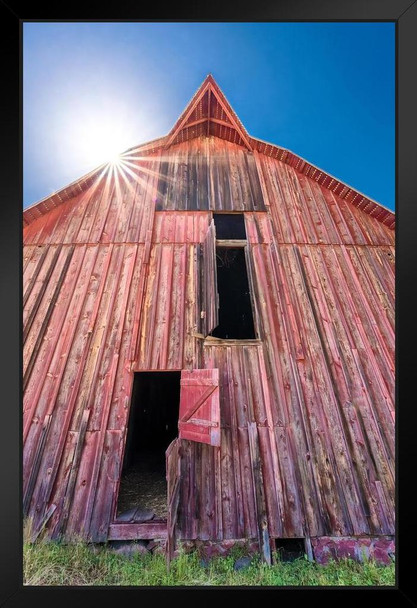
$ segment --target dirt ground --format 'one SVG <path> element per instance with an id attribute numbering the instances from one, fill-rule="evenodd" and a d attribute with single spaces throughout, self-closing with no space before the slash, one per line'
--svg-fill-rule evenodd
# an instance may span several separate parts
<path id="1" fill-rule="evenodd" d="M 130 467 L 122 476 L 120 486 L 117 513 L 118 516 L 125 511 L 138 507 L 145 510 L 150 510 L 154 512 L 156 519 L 167 518 L 167 490 L 165 461 L 157 461 L 150 455 L 145 454 Z"/>

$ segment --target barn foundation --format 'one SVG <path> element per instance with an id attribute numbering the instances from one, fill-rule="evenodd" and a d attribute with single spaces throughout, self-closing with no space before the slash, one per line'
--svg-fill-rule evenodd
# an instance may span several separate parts
<path id="1" fill-rule="evenodd" d="M 374 561 L 380 565 L 389 565 L 395 558 L 395 541 L 394 536 L 354 537 L 332 537 L 327 536 L 308 539 L 312 547 L 312 555 L 309 560 L 324 566 L 333 560 L 351 559 L 358 562 Z M 254 539 L 233 539 L 235 540 L 211 541 L 180 541 L 174 555 L 178 555 L 179 551 L 189 552 L 197 550 L 203 558 L 210 559 L 214 557 L 230 555 L 231 551 L 236 548 L 244 549 L 249 556 L 259 553 L 259 542 Z M 295 555 L 288 544 L 288 548 L 283 552 L 277 551 L 282 561 L 292 561 L 303 555 Z M 291 541 L 300 539 L 274 539 L 277 548 L 284 543 L 280 541 Z"/>

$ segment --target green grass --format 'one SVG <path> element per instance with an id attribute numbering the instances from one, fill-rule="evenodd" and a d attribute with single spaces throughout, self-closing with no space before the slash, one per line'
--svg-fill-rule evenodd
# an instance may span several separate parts
<path id="1" fill-rule="evenodd" d="M 349 560 L 338 562 L 332 562 L 324 567 L 301 558 L 291 563 L 277 563 L 269 567 L 261 562 L 257 556 L 253 558 L 250 566 L 244 570 L 236 571 L 232 568 L 237 558 L 243 554 L 241 549 L 226 557 L 213 558 L 207 567 L 203 567 L 197 553 L 181 554 L 172 561 L 170 571 L 166 570 L 165 556 L 152 554 L 136 555 L 130 559 L 112 552 L 105 548 L 95 553 L 86 543 L 77 542 L 70 545 L 41 541 L 31 544 L 25 540 L 23 561 L 25 585 L 82 586 L 86 585 L 101 586 L 201 586 L 205 585 L 214 586 L 375 586 L 386 585 L 391 586 L 395 584 L 395 565 L 379 566 L 371 561 L 362 564 Z"/>

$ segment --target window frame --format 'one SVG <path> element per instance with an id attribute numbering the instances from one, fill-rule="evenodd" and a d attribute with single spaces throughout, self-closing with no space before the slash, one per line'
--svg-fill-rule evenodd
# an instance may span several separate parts
<path id="1" fill-rule="evenodd" d="M 205 337 L 205 343 L 211 343 L 216 342 L 216 344 L 223 343 L 227 345 L 236 344 L 260 344 L 261 340 L 258 321 L 259 317 L 258 310 L 255 299 L 255 287 L 253 279 L 253 275 L 251 262 L 249 242 L 247 238 L 246 223 L 246 216 L 245 212 L 234 212 L 227 211 L 223 212 L 213 212 L 211 220 L 215 221 L 214 218 L 214 213 L 218 214 L 237 215 L 242 215 L 244 220 L 245 225 L 246 239 L 218 239 L 216 233 L 215 248 L 243 248 L 244 252 L 248 282 L 255 338 L 219 338 L 209 335 Z"/>

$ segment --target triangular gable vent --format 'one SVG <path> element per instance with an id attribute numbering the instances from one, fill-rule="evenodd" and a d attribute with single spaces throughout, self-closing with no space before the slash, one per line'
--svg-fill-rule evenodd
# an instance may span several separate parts
<path id="1" fill-rule="evenodd" d="M 252 150 L 251 139 L 212 76 L 208 75 L 189 103 L 187 107 L 181 115 L 168 135 L 166 141 L 166 147 L 200 136 L 214 136 L 222 138 Z"/>

